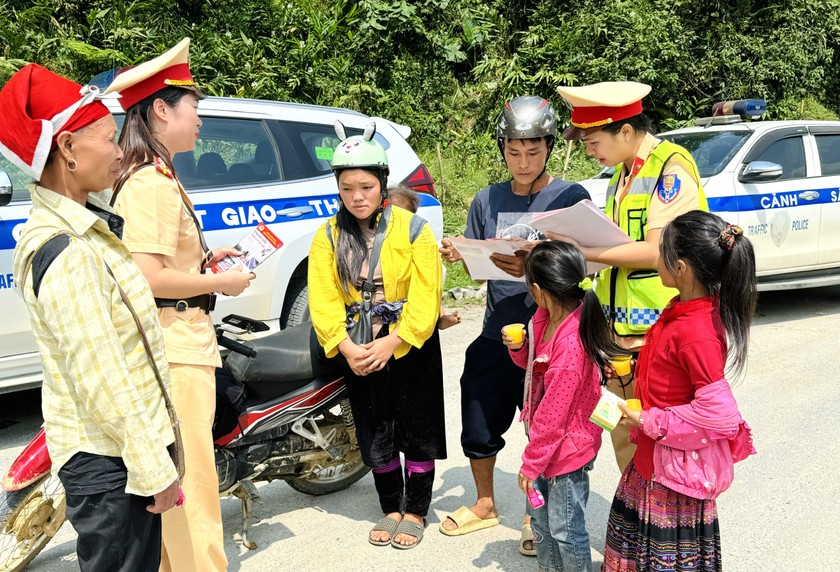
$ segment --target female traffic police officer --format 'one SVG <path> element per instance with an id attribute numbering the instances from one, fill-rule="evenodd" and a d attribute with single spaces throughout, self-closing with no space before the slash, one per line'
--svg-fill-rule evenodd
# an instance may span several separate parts
<path id="1" fill-rule="evenodd" d="M 614 247 L 580 247 L 587 260 L 611 265 L 598 275 L 596 291 L 613 327 L 616 338 L 631 353 L 637 353 L 643 342 L 645 332 L 655 322 L 664 307 L 678 292 L 662 285 L 657 270 L 660 233 L 667 223 L 679 215 L 694 209 L 708 210 L 697 167 L 689 152 L 676 144 L 653 137 L 651 121 L 642 112 L 642 100 L 650 91 L 650 86 L 635 82 L 606 82 L 585 86 L 556 88 L 571 108 L 571 126 L 562 134 L 566 140 L 583 139 L 587 153 L 606 166 L 616 166 L 606 194 L 606 214 L 636 242 Z M 623 471 L 633 456 L 635 446 L 629 442 L 629 431 L 619 425 L 611 434 L 619 467 Z M 616 376 L 608 381 L 608 389 L 622 398 L 633 397 L 633 388 Z M 549 236 L 572 242 L 567 237 Z"/>
<path id="2" fill-rule="evenodd" d="M 172 399 L 179 417 L 185 452 L 186 471 L 183 482 L 186 500 L 185 507 L 170 511 L 163 517 L 161 571 L 205 572 L 226 570 L 212 433 L 215 405 L 215 368 L 221 365 L 211 315 L 216 291 L 236 296 L 248 286 L 254 275 L 234 269 L 217 275 L 203 270 L 227 254 L 240 254 L 232 249 L 218 249 L 214 254 L 208 252 L 190 202 L 177 179 L 171 160 L 175 153 L 193 151 L 201 122 L 197 115 L 197 103 L 203 96 L 195 87 L 188 65 L 189 39 L 185 39 L 162 56 L 118 74 L 105 92 L 120 92 L 120 104 L 126 111 L 125 125 L 119 141 L 124 153 L 123 167 L 115 185 L 114 209 L 126 218 L 123 240 L 151 286 L 158 309 L 172 380 Z"/>

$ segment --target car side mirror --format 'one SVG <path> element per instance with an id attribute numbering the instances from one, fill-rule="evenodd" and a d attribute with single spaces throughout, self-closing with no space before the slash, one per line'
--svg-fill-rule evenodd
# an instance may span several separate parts
<path id="1" fill-rule="evenodd" d="M 776 163 L 765 161 L 752 161 L 745 166 L 739 177 L 739 182 L 767 182 L 779 179 L 783 174 L 783 170 L 782 166 Z"/>
<path id="2" fill-rule="evenodd" d="M 5 206 L 11 201 L 13 190 L 13 186 L 10 178 L 4 170 L 0 169 L 0 206 Z"/>

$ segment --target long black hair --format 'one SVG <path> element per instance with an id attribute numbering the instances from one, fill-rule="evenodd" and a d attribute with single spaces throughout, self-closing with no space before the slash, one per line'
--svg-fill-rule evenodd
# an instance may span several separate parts
<path id="1" fill-rule="evenodd" d="M 160 99 L 170 107 L 177 105 L 184 96 L 195 91 L 179 87 L 169 86 L 158 91 L 130 107 L 127 111 L 124 125 L 120 137 L 119 142 L 124 154 L 121 171 L 114 185 L 114 198 L 127 180 L 139 169 L 153 161 L 155 156 L 159 156 L 170 170 L 177 175 L 174 168 L 170 154 L 164 145 L 159 142 L 152 131 L 152 112 L 154 101 Z"/>
<path id="2" fill-rule="evenodd" d="M 568 310 L 574 310 L 578 305 L 582 305 L 579 333 L 585 353 L 602 368 L 611 357 L 628 353 L 615 342 L 609 324 L 593 287 L 584 290 L 581 285 L 586 277 L 586 262 L 580 250 L 573 245 L 558 240 L 538 243 L 527 256 L 525 264 L 525 280 L 531 285 L 536 284 L 555 301 Z"/>
<path id="3" fill-rule="evenodd" d="M 362 266 L 368 255 L 368 249 L 366 240 L 356 217 L 341 202 L 336 215 L 336 225 L 339 230 L 335 248 L 335 255 L 337 263 L 338 278 L 345 292 L 349 292 L 349 285 L 355 282 L 360 274 Z M 369 173 L 376 177 L 380 185 L 380 197 L 386 189 L 383 185 L 381 171 L 370 168 L 352 167 Z M 373 216 L 374 220 L 380 211 L 378 209 Z M 341 171 L 336 171 L 336 175 L 339 179 Z"/>
<path id="4" fill-rule="evenodd" d="M 665 267 L 671 272 L 675 272 L 680 259 L 691 266 L 697 280 L 707 293 L 718 297 L 720 318 L 729 340 L 728 356 L 731 360 L 731 370 L 736 375 L 740 374 L 746 364 L 750 323 L 756 307 L 757 297 L 755 256 L 752 244 L 739 227 L 727 223 L 716 214 L 694 210 L 677 217 L 664 228 L 661 239 L 660 251 Z"/>

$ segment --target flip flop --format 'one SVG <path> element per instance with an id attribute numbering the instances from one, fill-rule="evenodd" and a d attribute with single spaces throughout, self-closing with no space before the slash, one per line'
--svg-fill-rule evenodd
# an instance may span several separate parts
<path id="1" fill-rule="evenodd" d="M 426 519 L 423 519 L 423 524 L 421 525 L 415 522 L 404 518 L 398 525 L 392 538 L 394 538 L 401 533 L 412 537 L 416 539 L 416 543 L 409 545 L 403 545 L 398 543 L 394 540 L 391 541 L 391 545 L 396 548 L 405 550 L 415 548 L 422 540 L 426 523 Z"/>
<path id="2" fill-rule="evenodd" d="M 530 524 L 523 524 L 519 542 L 519 553 L 525 556 L 536 556 L 537 552 L 535 547 L 534 540 L 533 531 Z M 529 541 L 532 543 L 532 549 L 527 549 L 524 544 Z"/>
<path id="3" fill-rule="evenodd" d="M 369 542 L 376 546 L 387 546 L 391 543 L 395 535 L 395 531 L 398 530 L 400 522 L 393 518 L 388 516 L 383 516 L 375 525 L 370 532 L 375 532 L 380 531 L 387 532 L 389 536 L 388 540 L 376 541 L 369 536 Z"/>
<path id="4" fill-rule="evenodd" d="M 450 519 L 456 523 L 457 528 L 453 530 L 447 530 L 444 526 L 445 519 L 441 523 L 439 527 L 440 532 L 448 536 L 459 536 L 498 525 L 502 521 L 497 517 L 482 519 L 477 516 L 467 506 L 463 506 L 458 509 L 446 517 Z"/>

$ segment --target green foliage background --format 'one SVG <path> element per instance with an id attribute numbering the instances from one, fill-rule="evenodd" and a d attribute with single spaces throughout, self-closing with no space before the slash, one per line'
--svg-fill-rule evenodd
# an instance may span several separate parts
<path id="1" fill-rule="evenodd" d="M 275 99 L 347 107 L 409 125 L 414 130 L 411 141 L 432 172 L 444 201 L 447 232 L 460 232 L 472 193 L 490 182 L 506 176 L 491 134 L 493 122 L 504 100 L 530 92 L 549 98 L 567 121 L 554 87 L 624 79 L 643 81 L 654 86 L 645 106 L 661 128 L 673 128 L 707 112 L 716 100 L 763 96 L 769 103 L 768 117 L 836 119 L 840 106 L 840 0 L 277 0 L 6 0 L 0 4 L 0 86 L 23 64 L 31 60 L 82 83 L 104 69 L 139 63 L 168 49 L 184 36 L 192 37 L 192 71 L 206 92 L 216 95 Z M 598 169 L 577 148 L 571 155 L 570 168 L 564 171 L 566 147 L 557 145 L 551 171 L 571 179 L 587 178 Z"/>

